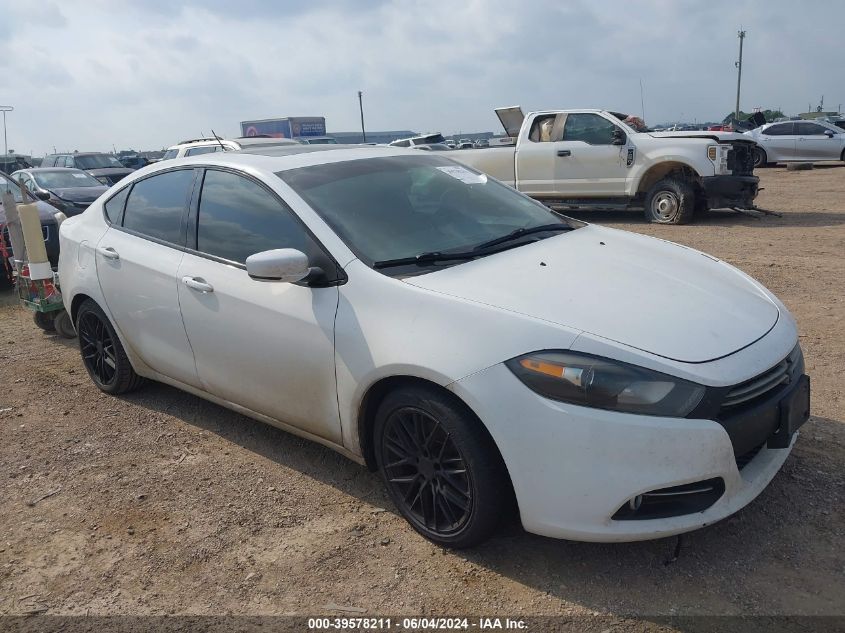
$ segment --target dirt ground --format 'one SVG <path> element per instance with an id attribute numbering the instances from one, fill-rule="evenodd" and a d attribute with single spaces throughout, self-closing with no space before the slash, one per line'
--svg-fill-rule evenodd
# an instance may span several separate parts
<path id="1" fill-rule="evenodd" d="M 797 319 L 813 389 L 812 415 L 782 471 L 758 499 L 730 519 L 683 537 L 676 560 L 676 538 L 633 544 L 587 544 L 552 540 L 525 534 L 515 522 L 505 525 L 494 540 L 472 551 L 448 552 L 422 539 L 394 512 L 377 476 L 329 450 L 157 383 L 120 399 L 104 395 L 93 386 L 81 364 L 76 344 L 39 331 L 7 291 L 0 300 L 0 614 L 129 614 L 528 615 L 553 614 L 584 622 L 600 614 L 617 623 L 643 618 L 637 627 L 658 628 L 658 615 L 845 615 L 845 183 L 845 167 L 831 166 L 808 171 L 763 170 L 759 205 L 784 215 L 757 219 L 719 211 L 690 226 L 651 226 L 634 213 L 589 212 L 579 218 L 676 241 L 718 256 L 759 279 L 782 299 Z"/>

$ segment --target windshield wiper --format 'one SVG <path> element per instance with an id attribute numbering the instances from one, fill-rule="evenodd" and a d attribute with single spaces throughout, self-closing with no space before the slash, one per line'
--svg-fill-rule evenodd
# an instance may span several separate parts
<path id="1" fill-rule="evenodd" d="M 487 248 L 508 242 L 522 237 L 526 235 L 537 233 L 555 231 L 568 231 L 574 229 L 570 225 L 562 223 L 557 223 L 525 228 L 519 228 L 503 236 L 482 243 L 473 248 L 476 251 L 483 250 Z"/>
<path id="2" fill-rule="evenodd" d="M 438 252 L 424 252 L 415 256 L 377 261 L 373 263 L 373 268 L 377 269 L 400 266 L 411 265 L 421 265 L 443 261 L 472 259 L 482 254 L 475 251 L 467 251 L 465 252 L 446 253 Z"/>

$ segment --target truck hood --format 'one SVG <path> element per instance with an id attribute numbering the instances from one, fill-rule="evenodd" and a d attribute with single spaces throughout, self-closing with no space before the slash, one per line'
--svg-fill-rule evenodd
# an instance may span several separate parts
<path id="1" fill-rule="evenodd" d="M 586 332 L 675 361 L 699 363 L 721 358 L 748 346 L 772 330 L 779 317 L 779 310 L 762 289 L 731 267 L 711 257 L 679 245 L 626 232 L 589 225 L 564 234 L 428 274 L 406 278 L 404 282 L 428 290 L 495 307 Z"/>
<path id="2" fill-rule="evenodd" d="M 655 138 L 680 138 L 707 139 L 719 142 L 748 142 L 754 140 L 743 134 L 732 132 L 704 131 L 670 131 L 666 132 L 648 132 L 649 135 Z"/>

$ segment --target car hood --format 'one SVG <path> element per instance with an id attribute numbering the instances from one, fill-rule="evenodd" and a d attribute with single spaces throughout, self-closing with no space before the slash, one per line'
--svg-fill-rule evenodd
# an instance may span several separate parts
<path id="1" fill-rule="evenodd" d="M 89 187 L 52 188 L 49 190 L 58 197 L 62 199 L 74 202 L 92 202 L 109 189 L 105 186 Z"/>
<path id="2" fill-rule="evenodd" d="M 732 141 L 749 142 L 748 136 L 740 133 L 733 132 L 711 131 L 668 131 L 666 132 L 650 132 L 649 135 L 656 138 L 679 138 L 708 139 L 723 143 Z"/>
<path id="3" fill-rule="evenodd" d="M 779 310 L 760 287 L 731 267 L 711 257 L 679 245 L 626 232 L 589 225 L 574 231 L 435 272 L 403 279 L 414 286 L 511 311 L 589 333 L 675 361 L 698 363 L 720 358 L 744 348 L 768 333 L 779 319 Z"/>

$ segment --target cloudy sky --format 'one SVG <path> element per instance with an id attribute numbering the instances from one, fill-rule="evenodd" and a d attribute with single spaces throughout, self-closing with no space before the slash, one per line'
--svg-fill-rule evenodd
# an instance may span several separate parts
<path id="1" fill-rule="evenodd" d="M 737 29 L 746 29 L 742 108 L 779 107 L 793 114 L 824 97 L 826 108 L 836 110 L 845 100 L 845 57 L 842 0 L 529 0 L 137 0 L 0 0 L 0 103 L 16 107 L 7 119 L 10 148 L 37 155 L 56 150 L 157 149 L 213 129 L 224 137 L 237 135 L 240 120 L 291 115 L 324 115 L 330 132 L 359 128 L 357 90 L 363 90 L 367 129 L 406 129 L 449 132 L 499 130 L 492 107 L 519 104 L 526 108 L 600 107 L 640 113 L 640 80 L 644 82 L 646 121 L 718 120 L 734 108 L 736 83 Z"/>

